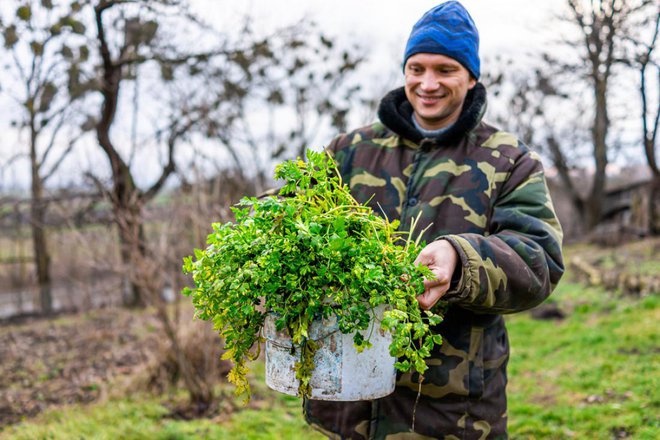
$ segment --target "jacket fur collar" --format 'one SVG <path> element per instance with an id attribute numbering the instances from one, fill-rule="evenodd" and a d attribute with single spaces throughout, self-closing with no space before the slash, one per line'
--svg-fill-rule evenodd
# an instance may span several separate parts
<path id="1" fill-rule="evenodd" d="M 424 137 L 416 128 L 411 120 L 413 109 L 405 95 L 404 86 L 391 91 L 382 99 L 378 111 L 378 117 L 385 126 L 397 134 L 419 145 Z M 485 113 L 487 101 L 485 88 L 481 83 L 477 83 L 467 94 L 462 111 L 458 119 L 450 129 L 433 139 L 435 144 L 454 144 L 478 125 Z"/>

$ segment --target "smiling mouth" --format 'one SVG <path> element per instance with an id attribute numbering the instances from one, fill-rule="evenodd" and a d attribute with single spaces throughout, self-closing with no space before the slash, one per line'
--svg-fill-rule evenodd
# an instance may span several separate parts
<path id="1" fill-rule="evenodd" d="M 427 104 L 433 104 L 437 102 L 446 97 L 446 95 L 434 95 L 430 96 L 426 95 L 418 95 L 418 97 L 421 101 L 422 103 Z"/>

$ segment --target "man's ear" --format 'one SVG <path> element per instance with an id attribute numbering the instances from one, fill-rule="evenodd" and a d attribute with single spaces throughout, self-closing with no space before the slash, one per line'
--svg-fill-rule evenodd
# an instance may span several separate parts
<path id="1" fill-rule="evenodd" d="M 472 89 L 476 86 L 477 82 L 477 80 L 470 74 L 468 89 Z"/>

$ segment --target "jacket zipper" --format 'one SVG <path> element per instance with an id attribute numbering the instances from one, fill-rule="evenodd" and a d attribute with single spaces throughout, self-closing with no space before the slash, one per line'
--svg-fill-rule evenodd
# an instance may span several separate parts
<path id="1" fill-rule="evenodd" d="M 416 150 L 413 159 L 413 167 L 410 178 L 407 183 L 406 188 L 406 192 L 405 199 L 402 205 L 401 220 L 401 225 L 407 228 L 410 226 L 408 220 L 409 201 L 413 196 L 413 192 L 416 185 L 416 175 L 423 152 L 423 147 L 430 142 L 425 139 L 420 143 L 419 149 Z"/>

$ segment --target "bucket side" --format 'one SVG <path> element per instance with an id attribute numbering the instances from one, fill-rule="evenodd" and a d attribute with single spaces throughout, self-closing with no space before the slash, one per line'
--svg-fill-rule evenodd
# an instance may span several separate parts
<path id="1" fill-rule="evenodd" d="M 391 334 L 380 329 L 380 321 L 386 307 L 382 306 L 376 309 L 376 319 L 372 320 L 369 329 L 361 332 L 364 338 L 370 340 L 372 346 L 358 353 L 353 342 L 353 335 L 341 334 L 343 349 L 341 355 L 342 362 L 341 371 L 341 390 L 337 393 L 316 393 L 312 390 L 312 398 L 322 400 L 345 401 L 374 400 L 390 394 L 394 391 L 396 379 L 396 371 L 394 365 L 396 359 L 388 353 L 392 339 Z"/>
<path id="2" fill-rule="evenodd" d="M 342 365 L 343 335 L 337 330 L 336 319 L 314 321 L 309 331 L 310 335 L 321 336 L 317 341 L 318 347 L 314 357 L 315 369 L 310 380 L 313 396 L 315 392 L 322 396 L 339 394 L 342 389 Z M 263 329 L 266 339 L 265 349 L 266 363 L 266 384 L 272 389 L 290 395 L 297 395 L 299 381 L 296 377 L 295 364 L 300 361 L 300 351 L 299 346 L 293 344 L 287 332 L 277 331 L 274 324 L 275 316 L 267 315 Z"/>
<path id="3" fill-rule="evenodd" d="M 375 311 L 375 318 L 366 331 L 361 332 L 364 338 L 370 340 L 373 346 L 358 353 L 353 343 L 353 334 L 340 334 L 336 327 L 336 319 L 314 321 L 309 329 L 310 336 L 317 336 L 318 349 L 314 357 L 315 369 L 310 380 L 311 398 L 319 400 L 344 401 L 371 400 L 386 396 L 394 391 L 396 374 L 394 366 L 395 360 L 389 353 L 389 347 L 392 339 L 390 334 L 380 329 L 380 320 L 387 307 L 379 306 Z M 300 348 L 293 345 L 288 333 L 275 331 L 275 316 L 268 315 L 264 323 L 266 366 L 266 383 L 272 389 L 290 395 L 296 395 L 299 383 L 295 376 L 295 365 L 300 359 Z"/>

